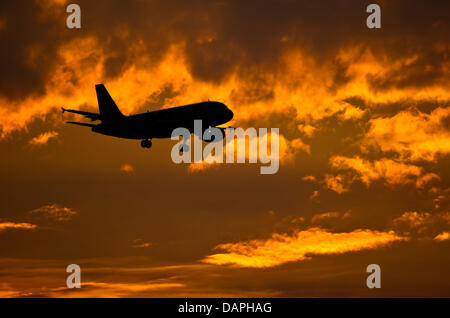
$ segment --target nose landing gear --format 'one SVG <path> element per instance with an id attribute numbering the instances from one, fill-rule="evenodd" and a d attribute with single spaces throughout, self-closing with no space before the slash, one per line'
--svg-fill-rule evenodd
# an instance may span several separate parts
<path id="1" fill-rule="evenodd" d="M 141 147 L 146 148 L 151 148 L 152 144 L 152 141 L 147 139 L 143 140 L 141 142 Z"/>
<path id="2" fill-rule="evenodd" d="M 183 144 L 179 146 L 179 152 L 182 153 L 185 151 L 188 152 L 189 150 L 189 146 L 187 144 Z"/>

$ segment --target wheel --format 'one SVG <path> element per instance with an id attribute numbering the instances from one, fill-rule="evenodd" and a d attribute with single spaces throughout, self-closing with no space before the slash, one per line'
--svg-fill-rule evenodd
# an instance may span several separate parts
<path id="1" fill-rule="evenodd" d="M 141 143 L 141 147 L 145 148 L 149 148 L 153 145 L 152 144 L 151 140 L 142 140 Z"/>
<path id="2" fill-rule="evenodd" d="M 180 145 L 179 150 L 180 153 L 183 153 L 184 151 L 188 152 L 189 150 L 189 146 L 185 144 L 186 145 Z"/>

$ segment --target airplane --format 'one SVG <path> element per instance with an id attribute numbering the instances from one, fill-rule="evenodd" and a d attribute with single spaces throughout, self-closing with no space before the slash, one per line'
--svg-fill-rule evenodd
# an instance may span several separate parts
<path id="1" fill-rule="evenodd" d="M 176 128 L 181 127 L 187 128 L 191 134 L 194 132 L 194 120 L 200 119 L 205 127 L 210 127 L 219 128 L 223 137 L 226 129 L 216 126 L 224 124 L 231 120 L 235 114 L 224 104 L 216 101 L 203 102 L 142 113 L 126 116 L 122 114 L 112 98 L 103 84 L 95 85 L 99 109 L 99 113 L 95 113 L 77 110 L 62 108 L 62 113 L 67 112 L 78 114 L 84 116 L 92 121 L 101 121 L 97 124 L 69 121 L 65 123 L 89 127 L 96 133 L 122 138 L 133 139 L 141 139 L 141 146 L 149 149 L 152 145 L 152 138 L 171 138 L 172 131 Z M 180 152 L 189 151 L 188 145 L 180 145 Z M 204 140 L 210 142 L 215 140 Z"/>

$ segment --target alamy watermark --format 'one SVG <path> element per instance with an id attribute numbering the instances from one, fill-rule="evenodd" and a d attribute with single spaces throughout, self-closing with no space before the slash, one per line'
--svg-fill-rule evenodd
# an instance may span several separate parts
<path id="1" fill-rule="evenodd" d="M 377 288 L 381 288 L 381 270 L 380 265 L 376 264 L 371 264 L 367 266 L 366 271 L 368 273 L 372 273 L 367 277 L 366 282 L 366 286 L 370 289 Z"/>
<path id="2" fill-rule="evenodd" d="M 367 17 L 366 22 L 366 26 L 370 29 L 372 29 L 377 28 L 377 29 L 381 28 L 381 9 L 379 5 L 377 4 L 369 4 L 366 9 L 366 13 L 372 13 Z"/>
<path id="3" fill-rule="evenodd" d="M 69 4 L 66 8 L 66 12 L 71 14 L 66 18 L 66 26 L 70 29 L 77 29 L 81 28 L 81 8 L 78 4 Z M 371 29 L 377 29 L 381 28 L 381 9 L 379 5 L 374 3 L 375 4 L 369 4 L 366 8 L 366 13 L 371 13 L 366 19 L 366 26 Z"/>
<path id="4" fill-rule="evenodd" d="M 67 277 L 66 282 L 66 284 L 67 288 L 71 289 L 76 288 L 81 288 L 81 269 L 79 265 L 77 264 L 71 264 L 67 266 L 66 271 L 68 273 L 72 273 Z"/>
<path id="5" fill-rule="evenodd" d="M 67 28 L 72 29 L 77 28 L 77 29 L 81 28 L 81 9 L 79 5 L 77 4 L 69 4 L 66 9 L 67 14 L 68 13 L 72 13 L 67 17 L 66 22 L 66 24 Z"/>
<path id="6" fill-rule="evenodd" d="M 255 128 L 248 128 L 244 130 L 243 128 L 219 128 L 213 127 L 203 130 L 201 120 L 194 120 L 194 144 L 191 148 L 191 133 L 187 128 L 181 127 L 174 129 L 171 136 L 171 140 L 179 140 L 180 135 L 183 138 L 172 148 L 171 157 L 174 163 L 199 163 L 203 161 L 207 164 L 216 163 L 259 163 L 266 165 L 260 167 L 260 174 L 274 174 L 278 172 L 279 168 L 279 128 L 271 128 L 269 133 L 268 128 L 259 128 L 258 132 Z M 204 148 L 201 140 L 211 141 Z M 193 148 L 193 161 L 192 158 L 192 149 Z"/>

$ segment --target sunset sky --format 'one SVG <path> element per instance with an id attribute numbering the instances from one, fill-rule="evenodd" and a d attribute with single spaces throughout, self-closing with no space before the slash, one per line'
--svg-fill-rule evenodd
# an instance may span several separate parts
<path id="1" fill-rule="evenodd" d="M 72 2 L 60 0 L 0 1 L 0 297 L 407 297 L 450 296 L 450 1 L 376 1 L 381 6 L 381 29 L 366 28 L 366 6 L 374 1 L 266 1 L 76 0 L 81 8 L 81 29 L 66 28 L 66 6 Z M 225 103 L 234 113 L 231 127 L 280 128 L 280 170 L 274 175 L 260 175 L 260 164 L 175 164 L 171 159 L 172 139 L 154 139 L 152 149 L 140 148 L 140 141 L 114 138 L 92 133 L 89 128 L 67 125 L 64 121 L 82 119 L 60 111 L 61 107 L 98 112 L 94 85 L 103 82 L 124 115 L 210 100 Z M 66 266 L 80 264 L 82 288 L 73 290 L 66 288 Z M 382 289 L 368 289 L 366 267 L 370 264 L 380 264 Z"/>

